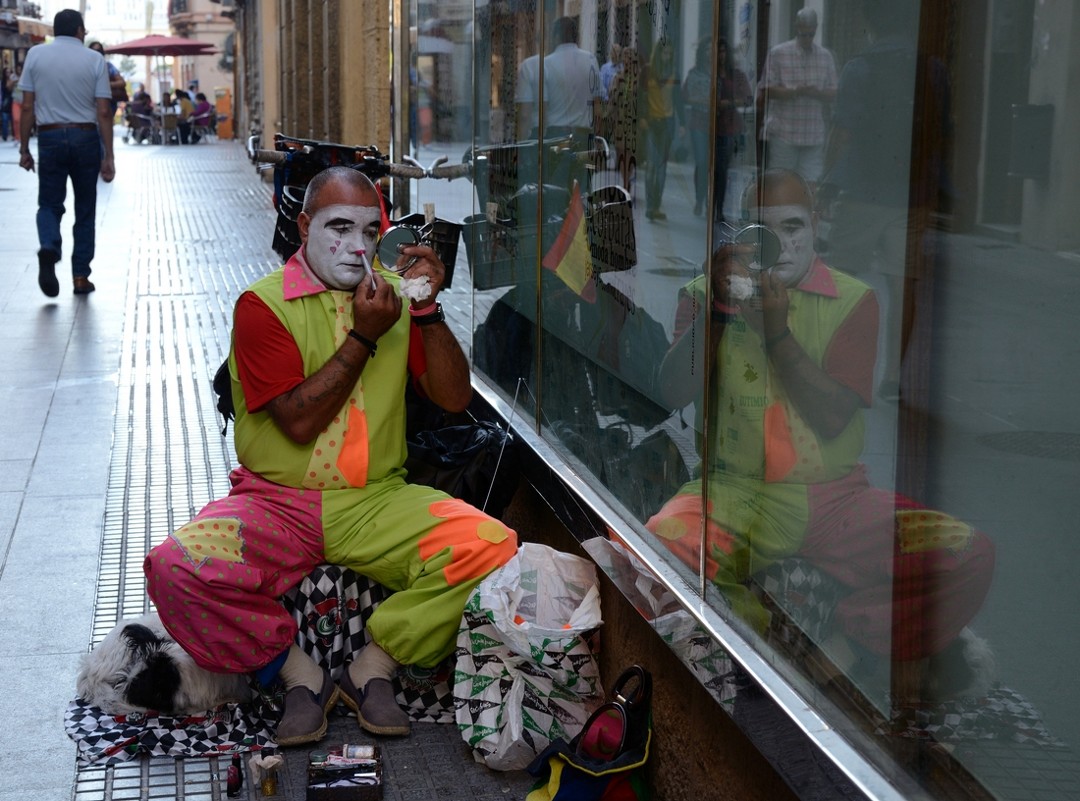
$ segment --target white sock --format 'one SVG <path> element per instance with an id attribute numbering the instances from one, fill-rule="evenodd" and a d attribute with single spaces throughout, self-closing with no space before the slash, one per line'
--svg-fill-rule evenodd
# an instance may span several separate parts
<path id="1" fill-rule="evenodd" d="M 293 644 L 290 648 L 285 662 L 282 666 L 279 674 L 287 690 L 297 686 L 305 686 L 317 695 L 321 692 L 323 684 L 323 670 L 298 645 Z"/>
<path id="2" fill-rule="evenodd" d="M 401 665 L 375 643 L 371 642 L 363 648 L 358 658 L 349 665 L 349 677 L 356 688 L 362 690 L 370 679 L 379 678 L 392 679 Z"/>

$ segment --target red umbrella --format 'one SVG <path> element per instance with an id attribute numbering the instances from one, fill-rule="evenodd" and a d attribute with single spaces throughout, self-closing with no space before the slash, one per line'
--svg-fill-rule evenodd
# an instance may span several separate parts
<path id="1" fill-rule="evenodd" d="M 205 55 L 213 52 L 214 44 L 185 38 L 159 35 L 149 35 L 138 39 L 105 48 L 107 53 L 136 56 L 166 56 Z"/>

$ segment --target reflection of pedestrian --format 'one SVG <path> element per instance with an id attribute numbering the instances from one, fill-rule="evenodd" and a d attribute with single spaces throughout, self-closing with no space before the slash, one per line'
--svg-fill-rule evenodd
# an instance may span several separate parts
<path id="1" fill-rule="evenodd" d="M 714 187 L 717 219 L 722 217 L 728 168 L 738 135 L 742 132 L 743 124 L 739 109 L 752 103 L 752 91 L 746 75 L 735 67 L 726 39 L 722 37 L 717 40 L 717 119 L 715 145 L 715 172 Z M 683 94 L 687 108 L 687 123 L 695 165 L 694 179 L 695 197 L 694 214 L 701 217 L 708 190 L 710 143 L 710 119 L 713 85 L 711 71 L 711 40 L 703 40 L 697 46 L 695 63 L 683 81 Z"/>
<path id="2" fill-rule="evenodd" d="M 614 78 L 610 89 L 609 112 L 612 118 L 612 144 L 616 153 L 616 160 L 622 181 L 622 185 L 627 191 L 631 191 L 631 180 L 636 168 L 638 146 L 640 61 L 637 51 L 631 47 L 624 47 L 622 53 L 623 68 Z"/>
<path id="3" fill-rule="evenodd" d="M 609 53 L 609 59 L 600 68 L 600 75 L 602 94 L 602 98 L 606 101 L 610 99 L 610 90 L 612 82 L 618 72 L 622 71 L 622 47 L 618 44 L 612 44 Z"/>
<path id="4" fill-rule="evenodd" d="M 556 47 L 544 58 L 544 99 L 543 120 L 546 136 L 574 135 L 584 147 L 593 131 L 594 119 L 602 93 L 599 68 L 594 54 L 577 47 L 578 27 L 575 18 L 563 17 L 554 21 L 553 34 Z"/>
<path id="5" fill-rule="evenodd" d="M 893 399 L 899 392 L 901 346 L 906 334 L 903 323 L 903 289 L 909 228 L 919 225 L 911 211 L 925 209 L 945 183 L 940 159 L 933 160 L 927 181 L 917 183 L 918 198 L 908 198 L 912 184 L 911 163 L 912 129 L 917 76 L 916 18 L 904 5 L 881 0 L 866 0 L 863 12 L 873 40 L 869 47 L 846 64 L 841 75 L 829 145 L 827 182 L 840 192 L 831 209 L 828 248 L 830 261 L 849 273 L 874 271 L 882 275 L 886 288 L 884 324 L 885 354 L 880 395 Z M 943 65 L 931 60 L 926 71 L 938 108 L 929 108 L 922 128 L 926 141 L 947 135 L 949 85 Z"/>
<path id="6" fill-rule="evenodd" d="M 985 535 L 964 522 L 869 483 L 860 459 L 864 446 L 863 408 L 871 404 L 877 329 L 877 303 L 868 285 L 827 265 L 815 254 L 813 205 L 808 184 L 791 170 L 768 170 L 747 195 L 760 201 L 760 221 L 778 233 L 782 252 L 773 269 L 751 275 L 730 245 L 719 249 L 702 274 L 681 290 L 674 343 L 661 365 L 660 384 L 672 409 L 698 401 L 696 429 L 712 435 L 703 477 L 683 487 L 646 526 L 695 569 L 700 564 L 704 531 L 706 574 L 731 603 L 733 611 L 763 633 L 769 624 L 769 613 L 747 586 L 747 580 L 783 557 L 797 554 L 850 590 L 835 609 L 830 643 L 853 657 L 859 653 L 905 662 L 935 655 L 948 647 L 981 607 L 993 576 L 994 546 Z M 699 375 L 707 376 L 710 402 L 704 409 L 697 394 L 705 390 Z M 703 315 L 706 301 L 706 282 L 711 282 L 712 308 Z M 708 510 L 702 508 L 703 480 L 708 482 Z"/>
<path id="7" fill-rule="evenodd" d="M 37 224 L 40 247 L 38 254 L 40 289 L 51 298 L 60 293 L 54 267 L 62 255 L 60 226 L 69 177 L 73 185 L 75 220 L 73 229 L 72 270 L 75 294 L 86 294 L 96 289 L 89 279 L 94 252 L 97 176 L 110 183 L 115 175 L 113 156 L 113 126 L 110 88 L 104 59 L 82 45 L 86 34 L 81 13 L 67 8 L 54 16 L 54 42 L 29 49 L 19 86 L 23 94 L 20 128 L 20 166 L 29 171 L 35 170 L 35 160 L 29 149 L 31 131 L 36 123 L 38 134 L 38 157 L 37 166 L 39 186 Z"/>
<path id="8" fill-rule="evenodd" d="M 584 157 L 577 154 L 592 148 L 596 124 L 601 105 L 601 88 L 598 64 L 595 55 L 577 46 L 578 28 L 576 19 L 561 17 L 555 20 L 553 27 L 554 49 L 543 59 L 543 99 L 540 121 L 545 139 L 556 140 L 565 157 L 553 159 L 545 163 L 542 182 L 571 189 L 575 182 L 588 192 L 591 173 Z"/>
<path id="9" fill-rule="evenodd" d="M 836 95 L 837 75 L 833 54 L 813 41 L 818 23 L 816 11 L 804 7 L 796 14 L 796 38 L 772 47 L 767 56 L 761 88 L 765 104 L 764 138 L 767 144 L 766 158 L 768 167 L 794 169 L 812 184 L 819 180 L 823 171 L 826 134 L 826 107 Z"/>
<path id="10" fill-rule="evenodd" d="M 414 65 L 410 65 L 409 70 L 410 91 L 409 110 L 409 134 L 411 150 L 414 156 L 417 152 L 417 147 L 419 132 L 418 130 L 419 120 L 418 108 L 420 100 L 419 95 L 419 82 L 417 69 Z"/>
<path id="11" fill-rule="evenodd" d="M 674 48 L 670 40 L 664 39 L 657 43 L 645 72 L 645 109 L 646 160 L 645 183 L 646 217 L 650 220 L 666 220 L 666 214 L 660 209 L 666 181 L 667 167 L 672 143 L 676 134 L 676 118 L 681 126 L 684 110 L 681 95 L 681 85 L 675 73 Z"/>
<path id="12" fill-rule="evenodd" d="M 539 116 L 537 106 L 540 97 L 539 84 L 540 55 L 534 54 L 525 58 L 518 67 L 515 86 L 516 122 L 517 139 L 538 139 Z"/>

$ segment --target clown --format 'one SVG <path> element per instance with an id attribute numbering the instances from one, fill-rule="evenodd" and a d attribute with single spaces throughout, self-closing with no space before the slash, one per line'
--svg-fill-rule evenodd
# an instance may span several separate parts
<path id="1" fill-rule="evenodd" d="M 376 237 L 385 224 L 378 192 L 364 175 L 346 168 L 330 168 L 310 181 L 298 223 L 302 247 L 281 269 L 255 282 L 237 301 L 229 366 L 236 409 L 235 444 L 240 465 L 231 476 L 232 490 L 150 552 L 144 565 L 149 591 L 169 632 L 200 666 L 219 672 L 253 673 L 264 687 L 280 677 L 287 692 L 276 742 L 284 746 L 315 742 L 326 733 L 326 713 L 339 698 L 356 712 L 361 727 L 376 735 L 408 735 L 410 719 L 396 704 L 390 679 L 400 665 L 434 666 L 451 653 L 465 602 L 481 579 L 516 553 L 516 534 L 496 520 L 439 491 L 405 482 L 405 389 L 409 379 L 431 400 L 451 412 L 464 410 L 472 397 L 468 364 L 436 301 L 446 270 L 432 249 L 420 245 L 403 247 L 399 263 L 410 263 L 399 275 L 373 257 Z M 294 643 L 298 628 L 278 600 L 318 565 L 327 562 L 349 567 L 394 591 L 367 622 L 372 641 L 346 669 L 338 685 Z M 431 294 L 406 306 L 399 293 L 401 277 L 426 278 Z"/>

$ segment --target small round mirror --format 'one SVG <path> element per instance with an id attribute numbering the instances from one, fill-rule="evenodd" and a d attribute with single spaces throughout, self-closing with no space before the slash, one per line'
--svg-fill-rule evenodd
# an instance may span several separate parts
<path id="1" fill-rule="evenodd" d="M 781 251 L 781 245 L 778 237 L 771 229 L 764 225 L 758 224 L 750 224 L 738 231 L 733 240 L 735 245 L 748 245 L 754 248 L 753 254 L 746 254 L 744 263 L 747 269 L 757 273 L 770 269 L 780 257 Z"/>
<path id="2" fill-rule="evenodd" d="M 419 244 L 421 240 L 419 234 L 416 229 L 405 225 L 395 225 L 386 229 L 381 236 L 377 245 L 377 254 L 381 264 L 385 269 L 395 272 L 402 272 L 408 268 L 413 260 L 411 259 L 399 265 L 398 263 L 402 248 Z"/>

